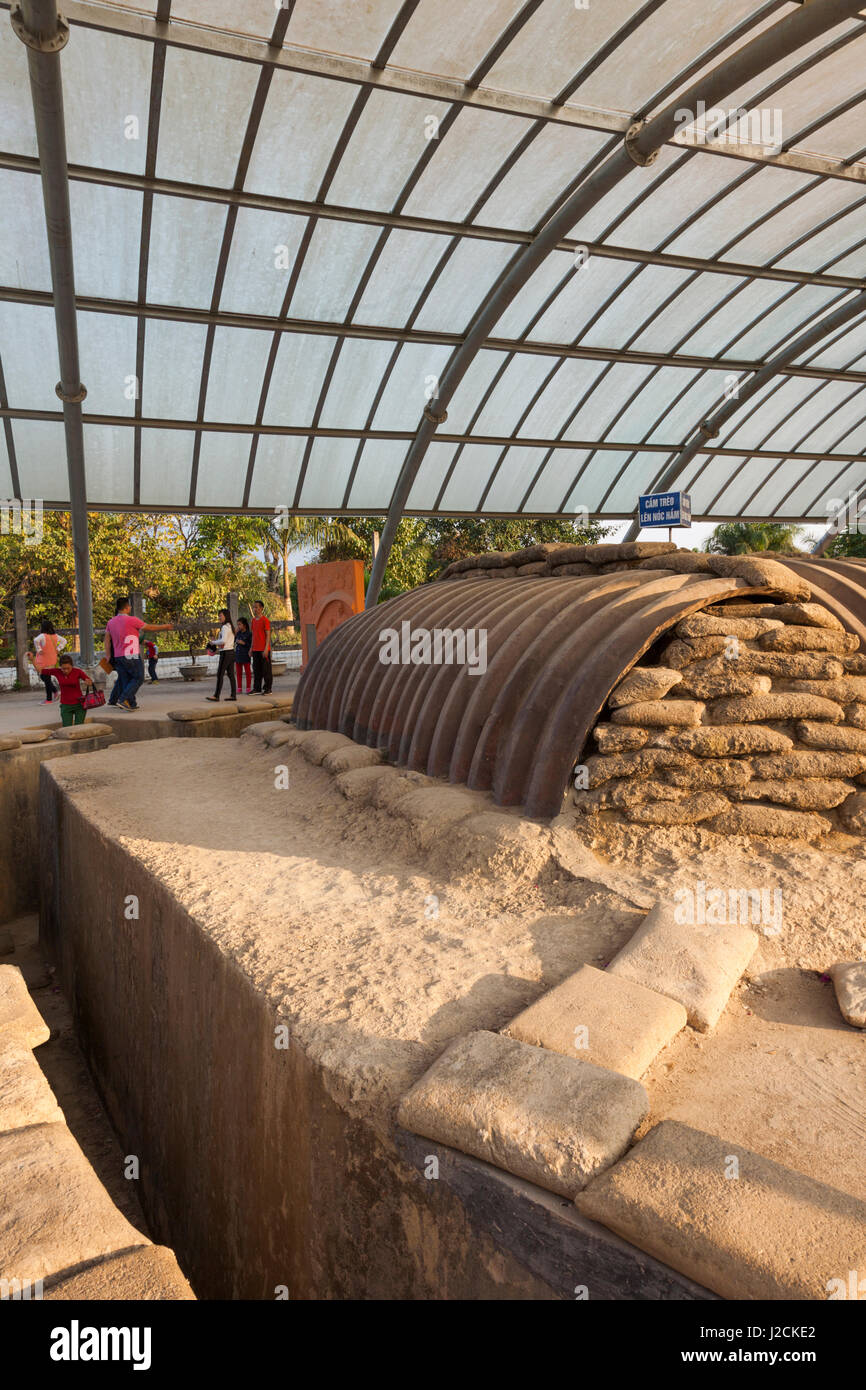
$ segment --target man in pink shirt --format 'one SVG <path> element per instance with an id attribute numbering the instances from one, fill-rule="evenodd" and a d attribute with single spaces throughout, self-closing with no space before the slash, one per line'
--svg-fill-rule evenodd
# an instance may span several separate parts
<path id="1" fill-rule="evenodd" d="M 132 710 L 138 708 L 135 698 L 137 692 L 144 679 L 144 666 L 140 653 L 139 635 L 141 631 L 170 631 L 174 624 L 150 625 L 130 613 L 130 599 L 124 598 L 117 601 L 115 615 L 106 625 L 104 650 L 117 673 L 117 698 L 109 703 L 115 703 L 119 709 Z"/>

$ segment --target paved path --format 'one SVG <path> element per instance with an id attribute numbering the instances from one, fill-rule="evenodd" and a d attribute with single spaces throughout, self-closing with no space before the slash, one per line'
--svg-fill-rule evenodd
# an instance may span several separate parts
<path id="1" fill-rule="evenodd" d="M 139 712 L 117 712 L 116 717 L 131 721 L 167 714 L 168 710 L 179 708 L 187 704 L 200 704 L 214 689 L 214 679 L 196 682 L 187 682 L 182 680 L 162 680 L 154 686 L 146 682 L 138 692 Z M 0 736 L 27 727 L 54 727 L 60 724 L 59 703 L 56 699 L 52 707 L 47 705 L 38 691 L 0 693 Z M 273 691 L 279 694 L 296 689 L 301 673 L 295 669 L 276 679 Z M 88 717 L 99 721 L 103 709 L 96 709 Z M 224 696 L 229 687 L 224 685 Z"/>

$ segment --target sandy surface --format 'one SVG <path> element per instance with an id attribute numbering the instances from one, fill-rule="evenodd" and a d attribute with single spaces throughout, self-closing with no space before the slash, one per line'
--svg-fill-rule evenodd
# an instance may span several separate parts
<path id="1" fill-rule="evenodd" d="M 529 883 L 469 871 L 456 879 L 444 860 L 411 851 L 401 819 L 345 801 L 330 775 L 287 748 L 272 750 L 250 738 L 129 744 L 52 764 L 52 772 L 93 820 L 162 881 L 245 972 L 315 1061 L 323 1065 L 335 1100 L 387 1126 L 395 1103 L 451 1038 L 475 1028 L 498 1029 L 535 998 L 586 962 L 602 967 L 631 934 L 644 914 L 615 892 L 551 866 Z M 782 888 L 783 917 L 778 935 L 763 936 L 760 949 L 713 1034 L 701 1036 L 687 1028 L 658 1058 L 645 1079 L 652 1102 L 651 1123 L 669 1115 L 728 1138 L 866 1199 L 862 1154 L 866 1128 L 866 1035 L 843 1024 L 831 986 L 818 978 L 834 961 L 864 956 L 866 863 L 858 844 L 830 852 L 771 841 L 721 840 L 707 831 L 594 824 L 580 817 L 573 830 L 607 860 L 660 897 L 680 886 Z M 275 767 L 289 768 L 289 788 L 275 788 Z M 136 790 L 132 806 L 125 804 L 130 780 Z"/>

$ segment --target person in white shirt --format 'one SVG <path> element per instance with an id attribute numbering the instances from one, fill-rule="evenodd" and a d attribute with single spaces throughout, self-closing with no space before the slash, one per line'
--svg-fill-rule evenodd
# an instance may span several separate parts
<path id="1" fill-rule="evenodd" d="M 219 658 L 215 694 L 206 698 L 213 702 L 219 702 L 224 678 L 228 674 L 231 694 L 226 698 L 231 701 L 236 701 L 235 654 L 235 631 L 228 610 L 220 609 L 218 615 L 220 626 L 220 632 L 213 645 L 219 652 Z"/>

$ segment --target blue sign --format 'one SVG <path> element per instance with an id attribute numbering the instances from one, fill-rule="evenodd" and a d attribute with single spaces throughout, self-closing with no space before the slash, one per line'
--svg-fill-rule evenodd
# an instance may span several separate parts
<path id="1" fill-rule="evenodd" d="M 657 526 L 673 527 L 691 527 L 691 502 L 690 495 L 679 492 L 644 495 L 639 497 L 639 519 L 641 528 Z"/>

